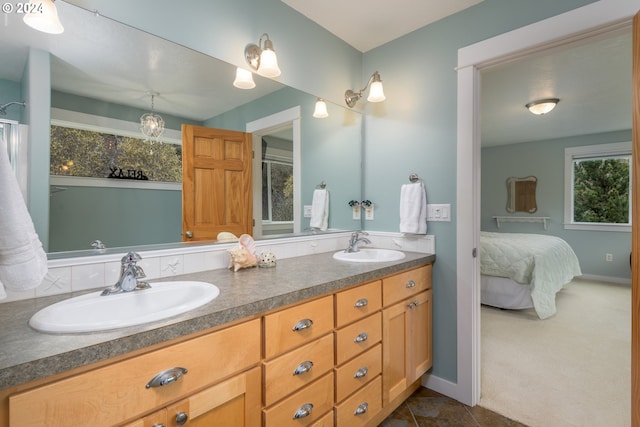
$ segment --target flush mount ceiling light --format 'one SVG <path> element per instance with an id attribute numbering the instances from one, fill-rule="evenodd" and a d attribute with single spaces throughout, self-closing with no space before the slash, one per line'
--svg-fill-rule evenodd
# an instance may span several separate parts
<path id="1" fill-rule="evenodd" d="M 141 131 L 147 140 L 158 139 L 162 135 L 164 131 L 164 127 L 165 123 L 161 116 L 155 114 L 154 107 L 154 98 L 160 94 L 156 92 L 147 92 L 147 94 L 151 96 L 151 112 L 143 114 L 140 119 L 141 125 L 140 127 Z"/>
<path id="2" fill-rule="evenodd" d="M 23 20 L 27 25 L 39 31 L 51 34 L 59 34 L 63 32 L 64 28 L 59 20 L 57 10 L 53 0 L 38 0 L 36 1 L 30 1 L 24 4 L 24 10 L 25 14 Z"/>
<path id="3" fill-rule="evenodd" d="M 260 37 L 258 45 L 252 44 L 247 45 L 245 49 L 245 58 L 248 64 L 259 74 L 266 77 L 278 77 L 281 73 L 277 63 L 277 58 L 273 46 L 273 44 L 269 38 L 268 34 L 265 33 Z"/>
<path id="4" fill-rule="evenodd" d="M 367 83 L 367 85 L 357 93 L 349 89 L 345 93 L 345 101 L 348 107 L 354 107 L 357 102 L 362 96 L 363 92 L 367 90 L 370 86 L 369 95 L 366 99 L 370 102 L 380 102 L 385 100 L 385 96 L 383 90 L 382 82 L 378 70 L 372 74 L 372 75 Z"/>
<path id="5" fill-rule="evenodd" d="M 251 89 L 256 87 L 255 83 L 253 79 L 253 75 L 251 71 L 238 67 L 236 70 L 236 74 L 235 79 L 232 86 L 242 89 Z"/>
<path id="6" fill-rule="evenodd" d="M 313 115 L 314 118 L 324 118 L 328 117 L 328 114 L 326 102 L 322 98 L 318 98 L 318 99 L 315 104 L 315 109 Z"/>
<path id="7" fill-rule="evenodd" d="M 533 101 L 524 106 L 532 113 L 538 115 L 543 115 L 553 110 L 559 102 L 559 98 L 549 98 Z"/>

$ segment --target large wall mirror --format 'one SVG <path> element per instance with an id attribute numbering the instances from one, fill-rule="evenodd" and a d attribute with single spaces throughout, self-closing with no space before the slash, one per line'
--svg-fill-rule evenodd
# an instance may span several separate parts
<path id="1" fill-rule="evenodd" d="M 317 97 L 254 74 L 256 87 L 248 91 L 232 86 L 236 69 L 232 65 L 64 2 L 55 2 L 66 31 L 53 37 L 24 26 L 20 14 L 5 14 L 5 24 L 0 30 L 0 103 L 23 100 L 29 49 L 49 52 L 51 68 L 51 118 L 55 125 L 81 124 L 90 129 L 121 127 L 130 136 L 139 136 L 139 117 L 151 109 L 150 92 L 156 93 L 153 109 L 165 119 L 167 129 L 162 143 L 179 143 L 181 123 L 233 130 L 245 131 L 247 124 L 292 108 L 300 108 L 298 132 L 284 126 L 270 134 L 266 131 L 262 134 L 271 161 L 290 157 L 292 171 L 299 171 L 294 181 L 297 195 L 295 209 L 296 223 L 260 227 L 259 237 L 274 237 L 308 231 L 310 219 L 303 217 L 304 205 L 310 205 L 315 187 L 323 180 L 330 193 L 329 231 L 360 229 L 361 223 L 352 219 L 348 201 L 361 199 L 362 118 L 360 113 L 335 104 L 328 104 L 329 118 L 313 119 L 312 114 Z M 182 241 L 180 185 L 156 186 L 142 182 L 73 185 L 52 180 L 49 202 L 48 252 L 91 250 L 91 242 L 99 238 L 108 248 L 150 245 L 161 245 Z M 16 108 L 11 119 L 25 122 L 30 105 L 23 110 Z M 286 154 L 285 140 L 299 138 L 291 143 L 293 153 Z"/>

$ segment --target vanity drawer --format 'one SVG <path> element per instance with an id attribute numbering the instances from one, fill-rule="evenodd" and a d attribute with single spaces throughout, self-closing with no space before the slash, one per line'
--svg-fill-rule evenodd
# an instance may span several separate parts
<path id="1" fill-rule="evenodd" d="M 336 327 L 340 327 L 371 314 L 382 308 L 381 283 L 383 283 L 379 280 L 377 281 L 362 285 L 352 289 L 337 293 L 335 302 L 336 312 Z"/>
<path id="2" fill-rule="evenodd" d="M 374 314 L 357 322 L 335 331 L 336 347 L 336 364 L 339 365 L 352 358 L 358 354 L 372 347 L 381 341 L 382 332 L 381 329 L 382 315 L 380 311 Z"/>
<path id="3" fill-rule="evenodd" d="M 265 358 L 270 358 L 309 342 L 326 334 L 333 329 L 333 297 L 332 295 L 264 316 L 265 340 Z"/>
<path id="4" fill-rule="evenodd" d="M 41 427 L 61 425 L 86 426 L 113 425 L 137 415 L 160 407 L 171 401 L 175 401 L 236 372 L 241 371 L 260 361 L 260 320 L 256 319 L 164 348 L 42 386 L 9 397 L 10 426 Z M 187 368 L 187 373 L 175 382 L 159 387 L 145 388 L 146 384 L 160 372 L 175 367 Z"/>
<path id="5" fill-rule="evenodd" d="M 334 346 L 332 334 L 328 334 L 321 338 L 269 361 L 264 363 L 264 372 L 265 406 L 269 406 L 285 396 L 315 380 L 331 370 L 334 365 Z"/>
<path id="6" fill-rule="evenodd" d="M 382 380 L 380 375 L 370 383 L 343 402 L 337 405 L 335 409 L 336 413 L 336 426 L 358 427 L 367 425 L 382 409 Z"/>
<path id="7" fill-rule="evenodd" d="M 429 265 L 404 272 L 383 279 L 383 303 L 385 307 L 409 297 L 432 287 L 432 267 L 430 263 Z"/>
<path id="8" fill-rule="evenodd" d="M 312 424 L 322 418 L 328 412 L 332 409 L 334 393 L 334 378 L 333 373 L 329 373 L 308 386 L 297 392 L 293 395 L 281 401 L 270 408 L 264 410 L 264 415 L 265 427 L 273 427 L 304 426 Z M 299 418 L 293 418 L 299 412 Z"/>
<path id="9" fill-rule="evenodd" d="M 336 369 L 336 402 L 341 401 L 380 374 L 382 370 L 382 345 L 378 344 L 372 348 Z"/>
<path id="10" fill-rule="evenodd" d="M 334 413 L 335 412 L 331 411 L 309 426 L 310 427 L 334 427 Z"/>

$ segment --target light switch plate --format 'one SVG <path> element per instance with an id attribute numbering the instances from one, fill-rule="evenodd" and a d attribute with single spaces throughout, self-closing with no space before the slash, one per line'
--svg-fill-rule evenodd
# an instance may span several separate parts
<path id="1" fill-rule="evenodd" d="M 304 207 L 303 216 L 306 218 L 311 218 L 312 214 L 312 205 L 304 205 Z"/>
<path id="2" fill-rule="evenodd" d="M 451 222 L 451 208 L 450 204 L 427 204 L 427 221 L 436 221 Z"/>

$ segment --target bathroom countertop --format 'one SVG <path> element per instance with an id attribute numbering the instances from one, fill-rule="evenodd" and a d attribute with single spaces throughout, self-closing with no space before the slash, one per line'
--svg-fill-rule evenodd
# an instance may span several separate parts
<path id="1" fill-rule="evenodd" d="M 410 268 L 436 261 L 434 254 L 406 252 L 406 257 L 401 261 L 374 263 L 353 263 L 337 261 L 332 258 L 333 252 L 278 260 L 276 268 L 251 268 L 238 271 L 219 269 L 148 281 L 152 283 L 173 280 L 195 280 L 208 282 L 220 287 L 220 295 L 213 301 L 199 308 L 172 318 L 143 325 L 109 331 L 81 334 L 52 334 L 40 333 L 29 327 L 28 321 L 35 312 L 55 302 L 82 294 L 80 293 L 66 294 L 0 304 L 0 390 L 104 360 L 167 341 L 252 316 L 309 298 L 332 292 L 352 285 L 369 281 Z"/>

